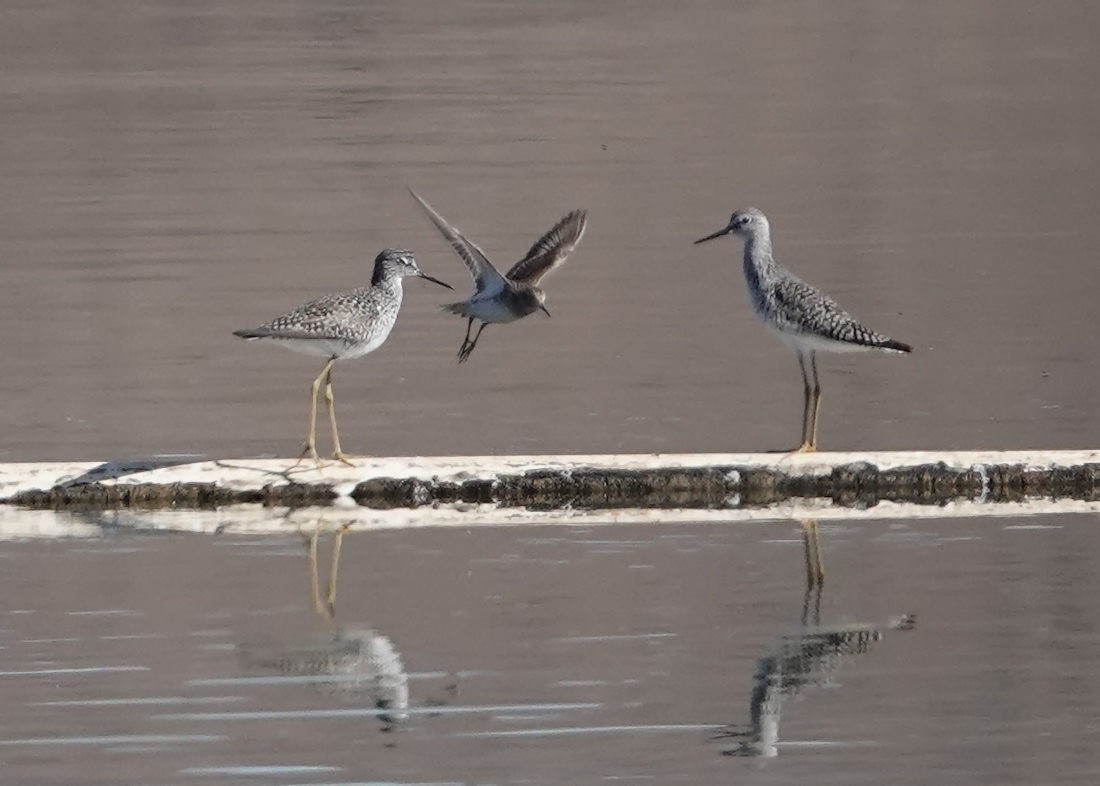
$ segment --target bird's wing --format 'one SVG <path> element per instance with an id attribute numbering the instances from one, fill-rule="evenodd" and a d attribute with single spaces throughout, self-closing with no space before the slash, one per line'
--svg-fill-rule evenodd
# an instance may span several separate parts
<path id="1" fill-rule="evenodd" d="M 502 277 L 478 246 L 470 241 L 433 209 L 429 204 L 410 188 L 409 192 L 422 208 L 435 226 L 464 262 L 475 282 L 476 288 L 479 292 L 487 289 L 492 290 L 503 288 L 504 282 Z"/>
<path id="2" fill-rule="evenodd" d="M 808 333 L 828 339 L 869 347 L 905 352 L 911 351 L 908 345 L 897 342 L 864 326 L 829 297 L 815 287 L 792 276 L 777 286 L 775 294 L 779 320 L 800 332 Z"/>
<path id="3" fill-rule="evenodd" d="M 381 307 L 376 298 L 372 297 L 369 290 L 361 289 L 352 291 L 321 296 L 300 306 L 256 328 L 234 332 L 244 338 L 327 339 L 347 339 L 347 325 L 364 318 L 377 318 Z"/>
<path id="4" fill-rule="evenodd" d="M 537 285 L 543 277 L 565 261 L 583 235 L 586 225 L 586 211 L 574 210 L 567 214 L 551 229 L 536 241 L 524 258 L 515 264 L 506 274 L 509 279 L 533 285 Z"/>

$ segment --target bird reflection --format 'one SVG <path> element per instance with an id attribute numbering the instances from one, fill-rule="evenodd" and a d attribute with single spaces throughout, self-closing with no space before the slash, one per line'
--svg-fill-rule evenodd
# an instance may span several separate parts
<path id="1" fill-rule="evenodd" d="M 341 528 L 333 534 L 328 580 L 323 598 L 321 593 L 318 560 L 318 543 L 322 533 L 319 528 L 307 540 L 310 591 L 313 608 L 331 630 L 331 636 L 327 641 L 285 651 L 265 664 L 288 674 L 303 675 L 332 675 L 333 681 L 318 683 L 324 692 L 352 698 L 366 697 L 378 710 L 383 731 L 391 731 L 408 718 L 409 695 L 408 678 L 401 656 L 389 638 L 370 628 L 343 626 L 336 624 L 336 590 L 341 547 L 346 528 Z"/>
<path id="2" fill-rule="evenodd" d="M 915 625 L 915 615 L 906 614 L 881 626 L 870 624 L 822 625 L 820 619 L 824 580 L 824 570 L 820 552 L 817 521 L 802 521 L 802 533 L 806 570 L 806 583 L 799 627 L 783 635 L 757 663 L 753 677 L 748 724 L 729 726 L 717 735 L 716 739 L 737 741 L 737 747 L 723 751 L 723 756 L 774 757 L 778 755 L 780 717 L 784 701 L 810 688 L 835 686 L 834 678 L 845 660 L 869 652 L 873 644 L 882 638 L 884 630 L 911 630 Z"/>
<path id="3" fill-rule="evenodd" d="M 818 524 L 817 520 L 803 520 L 801 525 L 804 548 L 807 588 L 804 598 L 807 603 L 812 590 L 817 597 L 817 613 L 820 614 L 820 597 L 825 575 L 820 549 Z M 804 604 L 802 621 L 805 626 L 807 609 Z"/>

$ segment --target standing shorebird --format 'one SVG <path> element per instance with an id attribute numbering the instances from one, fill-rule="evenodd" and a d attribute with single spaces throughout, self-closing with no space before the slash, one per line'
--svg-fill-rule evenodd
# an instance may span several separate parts
<path id="1" fill-rule="evenodd" d="M 410 189 L 411 194 L 424 210 L 432 222 L 464 262 L 475 282 L 475 293 L 468 300 L 444 305 L 444 310 L 467 318 L 467 331 L 457 356 L 460 363 L 468 359 L 487 324 L 512 322 L 540 310 L 551 316 L 545 305 L 545 294 L 538 284 L 544 276 L 563 263 L 582 237 L 586 224 L 586 212 L 582 210 L 571 211 L 534 243 L 526 255 L 503 275 L 498 272 L 478 246 L 471 242 L 437 213 L 427 202 Z M 475 318 L 482 322 L 472 342 L 469 335 Z"/>
<path id="2" fill-rule="evenodd" d="M 814 452 L 817 446 L 818 415 L 821 396 L 816 360 L 816 351 L 844 352 L 877 349 L 897 353 L 910 353 L 911 347 L 866 328 L 824 293 L 795 276 L 773 259 L 768 218 L 759 209 L 747 208 L 734 211 L 726 227 L 694 242 L 699 244 L 727 234 L 739 235 L 744 242 L 743 266 L 752 307 L 759 318 L 796 352 L 804 384 L 804 400 L 801 444 L 796 452 Z M 812 388 L 807 371 L 807 358 L 812 372 Z"/>
<path id="3" fill-rule="evenodd" d="M 257 328 L 234 331 L 234 335 L 251 340 L 268 340 L 299 352 L 327 358 L 327 362 L 311 386 L 310 423 L 307 439 L 300 459 L 308 455 L 319 462 L 315 441 L 318 393 L 323 380 L 325 385 L 324 395 L 333 438 L 334 459 L 350 464 L 341 447 L 337 428 L 332 387 L 332 369 L 337 360 L 359 357 L 374 351 L 385 342 L 397 319 L 403 296 L 402 279 L 407 276 L 420 277 L 450 289 L 450 285 L 422 273 L 411 251 L 386 249 L 376 257 L 370 286 L 317 298 Z"/>

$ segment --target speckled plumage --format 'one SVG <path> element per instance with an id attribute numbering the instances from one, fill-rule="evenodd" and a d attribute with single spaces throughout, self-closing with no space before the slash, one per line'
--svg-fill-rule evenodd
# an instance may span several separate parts
<path id="1" fill-rule="evenodd" d="M 799 451 L 816 450 L 817 416 L 820 394 L 815 351 L 844 352 L 876 349 L 898 353 L 909 353 L 912 347 L 867 328 L 859 322 L 822 291 L 805 282 L 777 263 L 772 254 L 769 222 L 762 212 L 753 207 L 734 211 L 726 227 L 694 242 L 702 243 L 727 234 L 736 234 L 744 240 L 743 265 L 751 306 L 758 317 L 797 353 L 804 384 L 803 438 Z M 814 382 L 811 388 L 806 365 L 808 359 Z M 809 410 L 811 399 L 813 403 L 812 417 Z"/>
<path id="2" fill-rule="evenodd" d="M 403 298 L 402 279 L 407 276 L 421 277 L 450 289 L 450 286 L 421 272 L 412 253 L 405 250 L 385 249 L 376 257 L 370 286 L 316 298 L 258 327 L 234 331 L 234 335 L 250 340 L 269 341 L 298 352 L 328 358 L 327 364 L 312 385 L 310 430 L 303 455 L 310 454 L 317 460 L 315 444 L 316 399 L 322 380 L 325 384 L 325 395 L 334 441 L 334 457 L 346 461 L 340 447 L 334 412 L 331 379 L 332 366 L 338 360 L 363 356 L 380 347 L 388 337 L 396 321 Z"/>
<path id="3" fill-rule="evenodd" d="M 250 339 L 269 339 L 281 343 L 293 350 L 321 356 L 342 358 L 357 357 L 374 350 L 384 342 L 396 321 L 403 298 L 402 278 L 391 275 L 384 278 L 379 285 L 321 296 L 257 328 L 234 332 L 239 336 Z"/>
<path id="4" fill-rule="evenodd" d="M 788 334 L 814 348 L 829 351 L 857 351 L 861 349 L 880 349 L 888 351 L 909 352 L 911 348 L 864 326 L 821 291 L 788 273 L 771 288 L 753 294 L 754 306 L 759 316 L 771 327 L 782 334 Z M 849 346 L 814 345 L 813 338 Z"/>
<path id="5" fill-rule="evenodd" d="M 780 333 L 785 340 L 796 343 L 805 343 L 805 348 L 840 352 L 867 349 L 908 352 L 910 348 L 864 326 L 821 290 L 805 282 L 777 263 L 772 255 L 769 224 L 763 213 L 753 207 L 734 212 L 729 226 L 738 225 L 735 229 L 728 228 L 720 234 L 728 232 L 740 234 L 745 238 L 743 264 L 751 304 L 756 314 L 768 327 Z"/>

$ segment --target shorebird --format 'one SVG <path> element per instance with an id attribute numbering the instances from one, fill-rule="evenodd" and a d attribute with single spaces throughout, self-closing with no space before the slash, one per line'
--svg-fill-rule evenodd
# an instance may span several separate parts
<path id="1" fill-rule="evenodd" d="M 333 438 L 334 459 L 351 464 L 341 448 L 337 427 L 332 388 L 332 369 L 337 360 L 360 357 L 374 351 L 385 342 L 397 319 L 403 296 L 402 279 L 407 276 L 420 277 L 452 290 L 450 285 L 422 273 L 411 251 L 385 249 L 376 257 L 370 286 L 317 298 L 259 327 L 234 331 L 234 335 L 251 340 L 266 340 L 305 354 L 326 357 L 327 362 L 311 386 L 310 421 L 308 436 L 299 460 L 309 455 L 320 464 L 316 448 L 317 397 L 323 380 L 325 387 L 324 395 Z"/>
<path id="2" fill-rule="evenodd" d="M 475 282 L 475 292 L 468 300 L 444 305 L 442 310 L 467 317 L 467 331 L 458 354 L 460 364 L 468 359 L 487 324 L 512 322 L 540 310 L 550 316 L 545 304 L 545 294 L 538 284 L 544 276 L 563 263 L 582 237 L 586 224 L 586 210 L 571 211 L 534 243 L 526 255 L 502 276 L 479 247 L 470 241 L 444 219 L 413 190 L 409 192 L 423 209 L 434 225 L 464 262 Z M 475 318 L 482 323 L 472 341 L 470 336 Z"/>
<path id="3" fill-rule="evenodd" d="M 895 353 L 910 353 L 911 346 L 874 332 L 860 323 L 823 292 L 801 280 L 776 262 L 772 254 L 769 223 L 763 212 L 753 207 L 735 211 L 724 228 L 694 242 L 700 244 L 727 234 L 736 234 L 744 240 L 743 267 L 753 310 L 762 321 L 796 352 L 804 385 L 804 398 L 801 445 L 795 452 L 814 452 L 817 448 L 818 417 L 821 395 L 816 359 L 816 351 L 843 352 L 877 349 Z M 807 370 L 807 359 L 812 373 L 812 387 Z"/>

